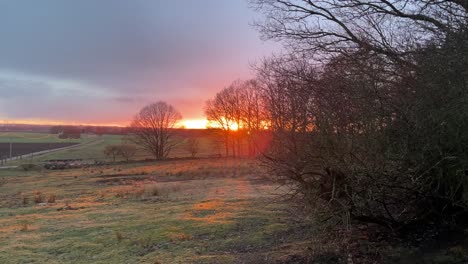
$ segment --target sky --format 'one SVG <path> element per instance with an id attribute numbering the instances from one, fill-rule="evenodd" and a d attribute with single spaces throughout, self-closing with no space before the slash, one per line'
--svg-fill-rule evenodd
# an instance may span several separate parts
<path id="1" fill-rule="evenodd" d="M 247 0 L 130 0 L 40 0 L 10 0 L 0 2 L 0 120 L 4 122 L 22 122 L 127 125 L 135 114 L 146 104 L 160 100 L 168 102 L 181 112 L 185 120 L 203 120 L 203 108 L 205 101 L 236 79 L 246 79 L 252 77 L 251 65 L 276 50 L 275 44 L 261 41 L 259 33 L 251 25 L 258 15 L 249 8 Z"/>

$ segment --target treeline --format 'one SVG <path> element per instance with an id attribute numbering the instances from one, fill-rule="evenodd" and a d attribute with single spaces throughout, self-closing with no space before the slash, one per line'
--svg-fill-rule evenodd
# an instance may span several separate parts
<path id="1" fill-rule="evenodd" d="M 73 135 L 78 134 L 91 134 L 102 135 L 106 134 L 111 135 L 125 135 L 130 132 L 130 128 L 126 127 L 106 126 L 83 126 L 63 125 L 53 126 L 49 128 L 49 133 L 54 134 L 69 134 Z"/>
<path id="2" fill-rule="evenodd" d="M 219 129 L 213 131 L 219 131 L 218 137 L 224 146 L 224 155 L 236 157 L 241 156 L 255 156 L 263 152 L 268 143 L 268 139 L 270 134 L 268 130 L 269 125 L 268 121 L 269 119 L 265 110 L 264 103 L 264 98 L 256 80 L 242 81 L 238 80 L 218 93 L 213 99 L 207 101 L 205 107 L 205 113 L 210 126 Z"/>
<path id="3" fill-rule="evenodd" d="M 433 224 L 461 223 L 468 210 L 465 196 L 468 162 L 468 7 L 465 1 L 276 1 L 255 0 L 251 3 L 265 15 L 265 21 L 258 24 L 264 37 L 282 41 L 289 47 L 282 55 L 270 57 L 257 64 L 255 80 L 236 81 L 207 102 L 204 112 L 211 123 L 221 129 L 226 155 L 257 154 L 263 151 L 263 159 L 277 179 L 293 188 L 295 198 L 301 197 L 301 209 L 308 208 L 313 217 L 348 225 L 354 221 L 369 222 L 396 230 L 416 224 L 423 227 Z M 269 144 L 258 147 L 267 134 Z"/>

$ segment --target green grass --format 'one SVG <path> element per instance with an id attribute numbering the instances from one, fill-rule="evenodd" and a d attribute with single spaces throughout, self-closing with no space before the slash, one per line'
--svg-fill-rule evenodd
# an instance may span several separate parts
<path id="1" fill-rule="evenodd" d="M 32 159 L 28 157 L 22 160 L 13 160 L 6 163 L 7 166 L 12 166 L 29 163 L 39 163 L 43 162 L 47 160 L 56 159 L 80 159 L 92 161 L 109 161 L 109 158 L 104 155 L 104 149 L 107 145 L 114 144 L 120 144 L 122 141 L 122 136 L 118 135 L 113 135 L 91 136 L 84 135 L 82 138 L 77 141 L 77 143 L 81 143 L 82 145 L 69 148 L 64 150 L 60 150 L 38 155 L 35 155 Z"/>
<path id="2" fill-rule="evenodd" d="M 270 263 L 273 258 L 285 253 L 280 246 L 296 242 L 287 236 L 287 225 L 283 224 L 286 217 L 281 203 L 272 203 L 274 186 L 254 180 L 259 175 L 251 161 L 221 160 L 199 160 L 195 161 L 172 161 L 111 166 L 105 166 L 59 171 L 49 171 L 6 174 L 1 174 L 6 180 L 0 188 L 0 263 L 202 263 Z M 46 197 L 52 194 L 58 196 L 55 204 L 39 205 L 32 202 L 38 191 Z M 77 210 L 61 210 L 67 205 Z M 159 189 L 156 194 L 151 191 L 155 187 Z"/>
<path id="3" fill-rule="evenodd" d="M 45 154 L 39 156 L 35 158 L 35 161 L 43 161 L 53 159 L 73 159 L 96 160 L 105 160 L 106 158 L 103 152 L 105 147 L 112 144 L 120 144 L 122 140 L 122 136 L 116 135 L 104 135 L 90 138 L 87 142 L 91 142 L 80 146 L 68 149 Z"/>

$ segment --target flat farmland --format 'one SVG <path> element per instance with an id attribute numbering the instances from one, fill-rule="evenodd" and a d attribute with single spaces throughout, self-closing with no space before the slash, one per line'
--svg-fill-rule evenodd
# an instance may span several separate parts
<path id="1" fill-rule="evenodd" d="M 5 157 L 10 157 L 10 146 L 11 148 L 11 153 L 12 157 L 15 157 L 28 154 L 47 150 L 56 149 L 77 145 L 79 143 L 22 143 L 18 143 L 13 143 L 6 143 L 0 143 L 0 157 L 7 158 Z"/>
<path id="2" fill-rule="evenodd" d="M 41 163 L 48 160 L 59 159 L 80 159 L 92 162 L 112 162 L 113 158 L 105 155 L 104 150 L 109 145 L 116 145 L 125 143 L 134 144 L 125 140 L 123 135 L 89 135 L 83 134 L 81 139 L 60 139 L 55 135 L 43 133 L 21 133 L 0 133 L 0 147 L 4 147 L 0 151 L 0 157 L 5 157 L 9 156 L 9 141 L 13 142 L 13 153 L 18 153 L 14 149 L 21 144 L 45 144 L 41 146 L 47 147 L 50 144 L 51 148 L 60 148 L 67 144 L 71 145 L 78 144 L 77 146 L 46 153 L 35 155 L 33 160 L 30 159 L 9 161 L 6 165 L 13 166 L 23 163 Z M 171 151 L 169 158 L 185 158 L 190 157 L 191 153 L 187 149 L 185 144 L 189 138 L 196 138 L 199 142 L 199 150 L 196 156 L 205 158 L 208 157 L 218 156 L 222 154 L 222 147 L 221 143 L 217 141 L 217 138 L 207 133 L 203 133 L 197 132 L 200 134 L 185 134 L 176 136 L 175 139 L 178 143 Z M 144 150 L 141 146 L 137 146 L 137 153 L 130 159 L 134 161 L 141 160 L 152 159 L 155 157 Z M 115 161 L 125 161 L 122 157 L 118 156 Z M 22 155 L 29 153 L 26 150 L 17 155 Z M 15 154 L 11 156 L 18 156 Z"/>
<path id="3" fill-rule="evenodd" d="M 79 139 L 60 139 L 57 134 L 42 133 L 30 132 L 0 132 L 0 143 L 11 143 L 9 142 L 16 143 L 82 143 L 86 141 L 90 138 L 95 136 L 84 135 Z"/>
<path id="4" fill-rule="evenodd" d="M 33 153 L 62 148 L 84 143 L 89 143 L 97 140 L 98 137 L 94 135 L 82 135 L 82 137 L 78 139 L 60 139 L 57 134 L 26 132 L 0 132 L 0 158 L 10 158 L 10 143 L 11 145 L 11 151 L 12 157 L 16 157 Z M 18 163 L 18 161 L 12 161 L 9 163 Z"/>
<path id="5" fill-rule="evenodd" d="M 54 150 L 56 151 L 42 153 L 34 156 L 34 159 L 16 160 L 8 161 L 7 165 L 11 166 L 18 165 L 25 162 L 28 163 L 42 162 L 49 159 L 76 159 L 99 160 L 104 159 L 103 149 L 110 144 L 120 144 L 122 136 L 114 135 L 103 135 L 101 136 L 82 134 L 80 139 L 61 139 L 55 134 L 42 133 L 24 132 L 0 132 L 0 158 L 8 158 L 10 155 L 10 141 L 12 144 L 12 157 L 48 150 Z M 72 147 L 70 148 L 61 149 L 65 147 Z"/>

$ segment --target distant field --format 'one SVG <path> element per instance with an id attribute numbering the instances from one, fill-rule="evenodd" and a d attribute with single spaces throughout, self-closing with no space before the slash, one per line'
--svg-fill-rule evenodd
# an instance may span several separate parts
<path id="1" fill-rule="evenodd" d="M 122 144 L 122 136 L 116 135 L 104 135 L 102 136 L 94 137 L 92 141 L 88 144 L 84 144 L 75 148 L 68 149 L 46 154 L 36 157 L 35 161 L 43 161 L 53 159 L 72 159 L 95 160 L 106 160 L 107 158 L 104 154 L 104 149 L 107 145 L 118 144 Z"/>
<path id="2" fill-rule="evenodd" d="M 16 143 L 81 143 L 86 141 L 95 136 L 91 136 L 85 135 L 80 139 L 62 139 L 58 138 L 58 135 L 54 134 L 43 133 L 25 132 L 0 132 L 0 143 L 11 143 L 9 142 Z"/>
<path id="3" fill-rule="evenodd" d="M 6 165 L 17 165 L 21 163 L 41 162 L 47 159 L 51 159 L 55 158 L 59 159 L 76 158 L 85 158 L 90 155 L 89 150 L 90 146 L 105 142 L 107 138 L 118 137 L 120 141 L 121 136 L 110 136 L 82 135 L 80 139 L 61 139 L 55 134 L 42 133 L 24 132 L 0 132 L 0 157 L 9 158 L 10 142 L 12 143 L 12 157 L 16 157 L 22 155 L 24 156 L 31 153 L 40 151 L 57 149 L 78 144 L 83 144 L 73 149 L 61 150 L 45 154 L 34 156 L 32 160 L 30 158 L 19 160 L 8 161 Z M 80 148 L 83 148 L 85 153 L 81 154 Z M 78 155 L 72 155 L 76 153 L 77 151 Z"/>
<path id="4" fill-rule="evenodd" d="M 123 135 L 104 135 L 100 136 L 90 135 L 82 135 L 82 139 L 60 139 L 55 135 L 43 133 L 0 133 L 0 155 L 9 155 L 9 141 L 13 142 L 13 148 L 15 154 L 15 148 L 20 143 L 32 143 L 31 147 L 36 146 L 40 143 L 43 144 L 65 144 L 82 144 L 72 148 L 34 156 L 33 160 L 27 159 L 21 161 L 17 160 L 8 162 L 7 165 L 17 165 L 23 163 L 39 163 L 53 159 L 81 159 L 91 161 L 111 161 L 112 159 L 104 155 L 104 150 L 106 146 L 116 144 L 122 144 Z M 208 135 L 198 135 L 199 147 L 198 157 L 209 157 L 221 155 L 221 145 Z M 169 157 L 173 158 L 186 157 L 190 156 L 190 152 L 186 150 L 185 143 L 188 137 L 180 136 L 176 139 L 179 143 L 171 152 Z M 145 151 L 139 146 L 138 150 L 132 160 L 140 160 L 151 159 L 154 157 Z M 117 161 L 122 160 L 122 157 L 117 157 Z M 25 154 L 24 151 L 17 155 Z M 3 151 L 1 146 L 5 145 Z"/>

